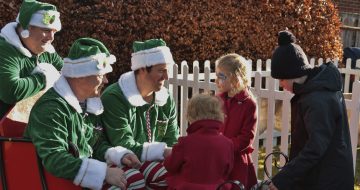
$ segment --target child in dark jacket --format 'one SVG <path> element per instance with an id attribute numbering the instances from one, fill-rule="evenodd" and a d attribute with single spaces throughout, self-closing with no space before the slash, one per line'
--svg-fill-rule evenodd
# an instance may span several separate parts
<path id="1" fill-rule="evenodd" d="M 230 175 L 230 180 L 238 180 L 244 184 L 246 190 L 247 190 L 257 183 L 255 168 L 252 161 L 251 154 L 253 150 L 252 144 L 254 139 L 256 129 L 257 117 L 257 108 L 256 103 L 248 86 L 248 73 L 247 60 L 242 56 L 232 53 L 234 54 L 228 54 L 221 57 L 217 60 L 216 75 L 217 75 L 216 82 L 219 92 L 219 97 L 222 99 L 225 116 L 224 126 L 219 130 L 233 142 L 235 151 L 234 158 L 234 167 Z"/>
<path id="2" fill-rule="evenodd" d="M 296 37 L 289 31 L 285 30 L 278 33 L 278 46 L 273 53 L 271 61 L 271 76 L 279 81 L 280 86 L 284 89 L 295 94 L 291 100 L 291 145 L 290 150 L 289 163 L 284 166 L 281 171 L 274 176 L 270 185 L 270 190 L 352 190 L 354 189 L 354 172 L 351 139 L 345 101 L 342 91 L 343 85 L 341 74 L 338 69 L 332 62 L 328 62 L 316 67 L 311 66 L 308 61 L 307 56 L 303 50 L 296 42 Z"/>
<path id="3" fill-rule="evenodd" d="M 173 147 L 171 155 L 165 159 L 164 164 L 170 175 L 167 179 L 169 190 L 214 190 L 221 183 L 228 179 L 228 176 L 232 169 L 234 161 L 233 158 L 234 154 L 233 143 L 227 138 L 220 134 L 219 130 L 223 124 L 223 120 L 222 105 L 218 98 L 210 95 L 200 94 L 191 98 L 188 105 L 187 116 L 190 125 L 187 130 L 188 136 L 180 137 L 178 143 Z"/>

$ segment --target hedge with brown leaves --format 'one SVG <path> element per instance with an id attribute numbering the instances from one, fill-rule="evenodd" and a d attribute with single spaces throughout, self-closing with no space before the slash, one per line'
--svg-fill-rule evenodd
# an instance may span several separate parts
<path id="1" fill-rule="evenodd" d="M 201 0 L 195 1 L 175 0 L 171 1 L 165 0 L 130 0 L 126 1 L 94 0 L 46 0 L 48 2 L 56 5 L 61 13 L 61 18 L 63 25 L 62 31 L 56 34 L 54 44 L 60 54 L 65 57 L 72 42 L 79 37 L 92 37 L 104 42 L 113 54 L 117 56 L 118 61 L 111 79 L 115 80 L 120 74 L 130 69 L 130 65 L 132 42 L 136 40 L 144 40 L 152 38 L 163 38 L 171 49 L 177 63 L 183 60 L 194 61 L 214 60 L 225 53 L 235 52 L 251 59 L 269 59 L 274 48 L 277 44 L 277 33 L 287 27 L 291 31 L 297 36 L 299 45 L 301 45 L 309 57 L 333 58 L 342 56 L 342 46 L 340 36 L 340 21 L 337 8 L 330 0 L 261 0 L 257 1 L 249 0 Z M 0 1 L 1 16 L 0 21 L 1 27 L 16 18 L 21 1 L 19 0 Z"/>

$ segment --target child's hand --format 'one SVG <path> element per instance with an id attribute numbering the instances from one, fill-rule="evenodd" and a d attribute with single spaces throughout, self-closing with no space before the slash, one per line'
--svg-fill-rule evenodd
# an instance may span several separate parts
<path id="1" fill-rule="evenodd" d="M 127 153 L 129 154 L 125 154 L 122 159 L 122 163 L 127 166 L 130 167 L 137 169 L 139 169 L 141 167 L 141 163 L 135 154 L 131 153 Z"/>
<path id="2" fill-rule="evenodd" d="M 269 185 L 269 190 L 278 190 L 278 188 L 271 182 Z"/>
<path id="3" fill-rule="evenodd" d="M 164 158 L 168 157 L 171 153 L 172 152 L 172 148 L 170 147 L 166 147 L 164 150 L 163 157 L 164 155 Z"/>

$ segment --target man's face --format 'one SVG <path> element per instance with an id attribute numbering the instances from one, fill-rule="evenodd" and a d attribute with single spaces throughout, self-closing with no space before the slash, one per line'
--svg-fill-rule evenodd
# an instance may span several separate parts
<path id="1" fill-rule="evenodd" d="M 90 94 L 91 94 L 91 97 L 98 97 L 100 96 L 103 89 L 104 85 L 108 83 L 108 79 L 107 79 L 106 75 L 94 75 L 92 76 L 84 77 L 85 81 L 86 89 L 88 89 Z"/>
<path id="2" fill-rule="evenodd" d="M 25 45 L 32 53 L 37 55 L 42 53 L 45 52 L 46 46 L 51 45 L 52 41 L 54 40 L 54 35 L 56 32 L 56 30 L 52 29 L 42 28 L 35 26 L 29 26 L 28 28 L 29 32 L 29 36 L 28 38 L 24 38 L 22 39 Z"/>
<path id="3" fill-rule="evenodd" d="M 145 77 L 147 78 L 145 78 L 149 84 L 152 88 L 153 91 L 159 91 L 164 85 L 164 81 L 168 79 L 168 69 L 167 64 L 157 64 L 159 65 L 154 65 L 149 72 L 145 72 L 147 73 Z"/>

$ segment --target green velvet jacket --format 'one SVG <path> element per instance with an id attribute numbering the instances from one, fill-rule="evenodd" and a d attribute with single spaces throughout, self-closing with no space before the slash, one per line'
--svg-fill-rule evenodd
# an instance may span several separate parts
<path id="1" fill-rule="evenodd" d="M 58 177 L 74 180 L 75 177 L 79 171 L 82 163 L 82 158 L 87 158 L 91 157 L 104 162 L 104 155 L 106 151 L 110 147 L 109 143 L 105 141 L 102 129 L 97 123 L 97 119 L 95 115 L 88 114 L 83 112 L 81 114 L 52 88 L 40 98 L 34 106 L 31 112 L 28 125 L 25 132 L 24 136 L 30 138 L 35 146 L 38 153 L 47 171 Z M 76 148 L 78 151 L 78 155 L 73 154 Z"/>
<path id="2" fill-rule="evenodd" d="M 122 146 L 132 151 L 140 158 L 143 150 L 143 146 L 144 142 L 148 142 L 148 136 L 146 124 L 146 111 L 153 105 L 150 111 L 150 121 L 152 142 L 165 142 L 170 147 L 176 143 L 179 136 L 179 130 L 177 122 L 176 108 L 174 100 L 169 94 L 168 90 L 164 88 L 161 89 L 159 93 L 155 93 L 155 97 L 153 103 L 151 104 L 145 103 L 138 91 L 136 85 L 133 72 L 129 72 L 122 76 L 122 88 L 120 84 L 121 78 L 118 83 L 115 83 L 109 86 L 104 92 L 101 98 L 104 108 L 104 112 L 101 116 L 101 121 L 105 129 L 108 139 L 113 146 Z"/>
<path id="3" fill-rule="evenodd" d="M 63 63 L 62 58 L 55 52 L 53 53 L 45 52 L 39 55 L 33 55 L 23 46 L 15 31 L 16 24 L 10 23 L 1 30 L 0 41 L 0 107 L 0 118 L 2 118 L 16 102 L 34 95 L 36 94 L 46 86 L 45 75 L 39 73 L 35 74 L 31 74 L 38 63 L 48 63 L 53 64 L 56 69 L 61 70 Z"/>

